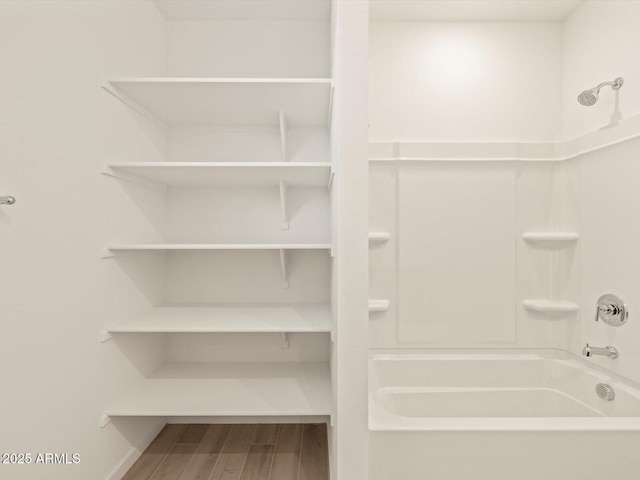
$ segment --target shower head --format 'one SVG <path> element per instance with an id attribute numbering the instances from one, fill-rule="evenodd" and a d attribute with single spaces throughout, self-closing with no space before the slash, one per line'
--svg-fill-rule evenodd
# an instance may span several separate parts
<path id="1" fill-rule="evenodd" d="M 599 97 L 599 89 L 594 88 L 594 89 L 583 91 L 578 97 L 578 102 L 585 106 L 590 106 L 594 105 L 597 101 Z"/>
<path id="2" fill-rule="evenodd" d="M 614 81 L 610 82 L 605 82 L 598 85 L 598 86 L 588 90 L 583 91 L 578 97 L 578 102 L 585 106 L 593 106 L 597 101 L 599 97 L 599 93 L 601 89 L 605 86 L 611 86 L 613 90 L 619 90 L 622 86 L 625 80 L 621 77 L 617 77 Z"/>

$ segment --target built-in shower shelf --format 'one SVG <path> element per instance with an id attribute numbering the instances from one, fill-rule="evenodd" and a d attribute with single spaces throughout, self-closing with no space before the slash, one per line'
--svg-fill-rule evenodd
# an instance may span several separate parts
<path id="1" fill-rule="evenodd" d="M 141 381 L 118 398 L 104 411 L 108 417 L 128 416 L 149 416 L 166 417 L 189 416 L 290 416 L 331 415 L 331 390 L 330 371 L 328 363 L 274 362 L 246 363 L 230 363 L 169 363 L 160 368 L 157 372 Z"/>
<path id="2" fill-rule="evenodd" d="M 529 299 L 523 301 L 523 305 L 527 310 L 541 313 L 552 314 L 563 314 L 576 312 L 578 309 L 578 305 L 570 301 L 543 299 Z"/>
<path id="3" fill-rule="evenodd" d="M 263 304 L 205 305 L 169 305 L 157 307 L 138 314 L 109 327 L 106 331 L 110 333 L 260 333 L 332 332 L 332 317 L 329 304 L 301 303 L 299 304 L 281 304 L 267 305 Z"/>
<path id="4" fill-rule="evenodd" d="M 247 187 L 279 187 L 282 181 L 286 186 L 315 187 L 327 187 L 330 181 L 331 173 L 331 164 L 326 162 L 193 162 L 131 162 L 127 163 L 106 163 L 102 172 L 110 176 L 126 178 L 136 177 L 165 186 L 172 187 L 240 186 Z"/>
<path id="5" fill-rule="evenodd" d="M 390 306 L 390 301 L 385 299 L 371 299 L 368 303 L 368 308 L 369 312 L 383 312 L 388 310 Z"/>
<path id="6" fill-rule="evenodd" d="M 576 243 L 579 237 L 578 233 L 572 232 L 525 232 L 523 236 L 524 241 L 537 248 L 546 249 L 557 249 L 564 248 Z"/>
<path id="7" fill-rule="evenodd" d="M 332 80 L 327 78 L 178 78 L 153 77 L 149 78 L 112 78 L 103 87 L 141 113 L 165 125 L 213 125 L 236 126 L 277 126 L 280 122 L 280 112 L 284 112 L 288 123 L 295 125 L 327 125 L 331 100 Z"/>
<path id="8" fill-rule="evenodd" d="M 384 243 L 388 241 L 389 241 L 391 236 L 389 232 L 381 231 L 376 231 L 374 232 L 369 232 L 368 239 L 369 237 L 369 243 L 372 244 L 377 244 Z"/>

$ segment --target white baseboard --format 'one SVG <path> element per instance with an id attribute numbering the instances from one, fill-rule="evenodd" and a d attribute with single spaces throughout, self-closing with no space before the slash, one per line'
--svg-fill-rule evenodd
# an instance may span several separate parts
<path id="1" fill-rule="evenodd" d="M 187 416 L 175 417 L 167 417 L 168 424 L 224 424 L 270 424 L 275 423 L 279 424 L 288 423 L 329 423 L 330 417 L 322 414 L 317 416 L 235 416 L 213 417 L 191 417 Z"/>
<path id="2" fill-rule="evenodd" d="M 122 461 L 119 466 L 115 468 L 111 474 L 107 476 L 105 480 L 121 480 L 125 474 L 138 459 L 150 444 L 157 436 L 167 423 L 165 418 L 161 418 L 156 421 L 149 429 L 147 433 L 140 441 L 138 445 L 132 448 Z"/>

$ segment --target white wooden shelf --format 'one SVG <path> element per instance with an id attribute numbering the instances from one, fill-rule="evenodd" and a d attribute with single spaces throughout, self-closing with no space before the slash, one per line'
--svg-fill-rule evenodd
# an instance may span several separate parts
<path id="1" fill-rule="evenodd" d="M 390 306 L 390 301 L 385 299 L 371 299 L 368 303 L 368 308 L 370 313 L 373 312 L 383 312 L 388 310 Z"/>
<path id="2" fill-rule="evenodd" d="M 226 250 L 324 250 L 331 251 L 331 244 L 324 243 L 320 244 L 247 244 L 240 243 L 236 244 L 123 244 L 111 245 L 106 247 L 107 252 L 102 252 L 108 256 L 108 252 L 114 253 L 119 252 L 130 252 L 153 251 L 161 252 L 170 251 L 203 251 Z"/>
<path id="3" fill-rule="evenodd" d="M 389 241 L 391 236 L 389 232 L 378 231 L 376 232 L 369 232 L 368 238 L 370 244 L 377 244 L 384 243 L 388 241 Z"/>
<path id="4" fill-rule="evenodd" d="M 289 226 L 287 194 L 287 187 L 330 187 L 333 175 L 330 162 L 177 162 L 129 162 L 127 163 L 108 163 L 103 166 L 102 174 L 129 181 L 135 181 L 162 187 L 207 187 L 214 186 L 275 187 L 279 189 L 282 218 L 282 228 L 287 230 Z M 283 151 L 283 157 L 287 154 Z"/>
<path id="5" fill-rule="evenodd" d="M 525 232 L 523 236 L 524 241 L 535 247 L 543 249 L 558 249 L 567 247 L 577 242 L 579 237 L 578 233 L 572 232 Z"/>
<path id="6" fill-rule="evenodd" d="M 253 126 L 266 125 L 279 126 L 281 112 L 285 115 L 288 122 L 294 125 L 327 125 L 329 116 L 333 82 L 328 78 L 177 78 L 152 77 L 148 78 L 112 78 L 103 87 L 131 107 L 162 125 L 202 125 Z"/>
<path id="7" fill-rule="evenodd" d="M 576 312 L 578 309 L 578 305 L 570 301 L 543 299 L 528 299 L 523 301 L 523 305 L 527 310 L 540 313 L 553 314 L 563 314 Z"/>
<path id="8" fill-rule="evenodd" d="M 104 413 L 109 417 L 126 416 L 285 416 L 331 415 L 331 389 L 329 363 L 301 363 L 295 362 L 263 363 L 167 363 L 154 374 L 138 383 L 110 404 Z"/>
<path id="9" fill-rule="evenodd" d="M 111 245 L 104 248 L 102 252 L 102 258 L 109 258 L 123 254 L 140 253 L 159 253 L 175 251 L 180 251 L 184 252 L 189 251 L 193 252 L 198 251 L 228 251 L 232 250 L 239 251 L 279 251 L 282 280 L 282 288 L 289 288 L 288 275 L 288 252 L 298 250 L 324 250 L 333 255 L 332 244 L 322 244 L 129 244 Z"/>
<path id="10" fill-rule="evenodd" d="M 250 305 L 170 305 L 157 307 L 134 316 L 107 328 L 108 333 L 229 333 L 233 332 L 250 333 L 332 332 L 332 316 L 328 304 L 299 304 Z"/>
<path id="11" fill-rule="evenodd" d="M 331 174 L 331 164 L 327 162 L 196 162 L 130 162 L 128 163 L 108 163 L 104 165 L 103 173 L 112 176 L 127 179 L 135 177 L 169 187 L 241 186 L 254 187 L 279 187 L 281 181 L 290 186 L 313 187 L 328 187 Z"/>

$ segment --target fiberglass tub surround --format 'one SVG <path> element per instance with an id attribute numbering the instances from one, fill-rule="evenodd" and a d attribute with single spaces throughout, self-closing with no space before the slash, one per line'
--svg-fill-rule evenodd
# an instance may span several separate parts
<path id="1" fill-rule="evenodd" d="M 370 255 L 369 402 L 370 480 L 476 479 L 511 480 L 637 479 L 640 465 L 637 453 L 640 437 L 640 324 L 637 320 L 640 261 L 637 246 L 640 197 L 638 192 L 640 133 L 640 69 L 632 46 L 639 43 L 640 1 L 574 2 L 418 2 L 399 6 L 389 15 L 374 7 L 370 29 Z"/>
<path id="2" fill-rule="evenodd" d="M 539 430 L 543 431 L 640 429 L 640 391 L 636 385 L 623 377 L 594 366 L 574 355 L 557 350 L 489 351 L 446 351 L 440 352 L 374 354 L 370 359 L 370 428 L 375 431 L 502 430 Z M 609 385 L 616 394 L 613 401 L 602 398 L 595 390 L 599 384 Z"/>
<path id="3" fill-rule="evenodd" d="M 541 478 L 560 480 L 612 478 L 635 480 L 638 472 L 637 447 L 640 442 L 640 391 L 637 385 L 620 376 L 590 364 L 580 357 L 557 350 L 509 350 L 491 351 L 473 350 L 396 352 L 373 354 L 370 358 L 369 424 L 370 430 L 370 480 L 423 480 L 426 475 L 449 480 L 488 479 L 511 480 L 537 480 Z M 615 398 L 608 401 L 613 390 Z"/>

